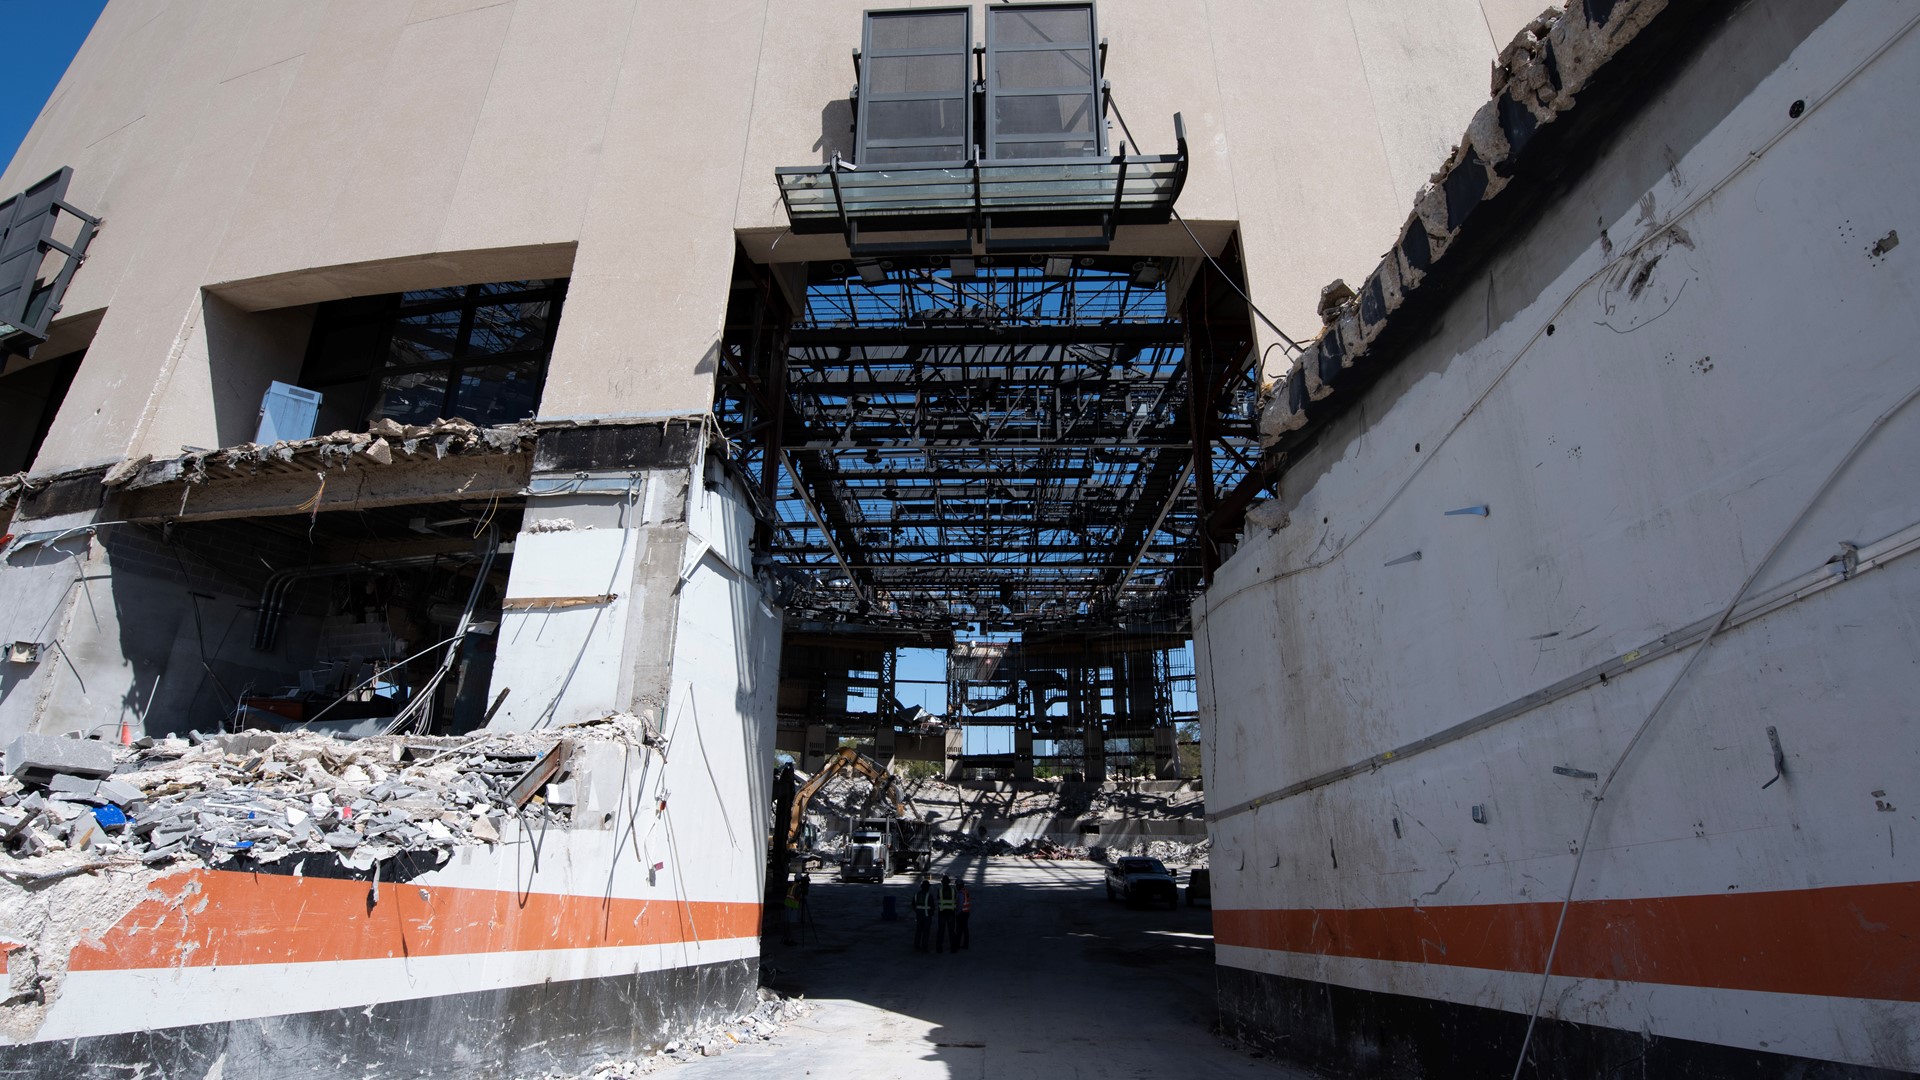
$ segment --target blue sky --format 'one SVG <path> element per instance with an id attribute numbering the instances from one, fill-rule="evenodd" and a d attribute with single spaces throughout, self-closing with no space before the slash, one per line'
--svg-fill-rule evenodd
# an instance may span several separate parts
<path id="1" fill-rule="evenodd" d="M 0 0 L 0 35 L 11 43 L 6 64 L 0 64 L 0 162 L 10 160 L 99 14 L 107 0 Z"/>

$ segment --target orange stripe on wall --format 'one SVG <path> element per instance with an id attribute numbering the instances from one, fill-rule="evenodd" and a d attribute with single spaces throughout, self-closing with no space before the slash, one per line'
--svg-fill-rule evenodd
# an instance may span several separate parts
<path id="1" fill-rule="evenodd" d="M 1792 890 L 1575 902 L 1569 909 L 1554 967 L 1554 975 L 1756 991 L 1920 1002 L 1920 882 Z M 1216 943 L 1266 950 L 1535 973 L 1544 965 L 1560 904 L 1536 903 L 1359 909 L 1221 909 L 1213 913 Z"/>
<path id="2" fill-rule="evenodd" d="M 662 944 L 758 936 L 761 912 L 759 903 L 647 900 L 381 883 L 378 903 L 369 903 L 372 886 L 364 881 L 197 870 L 162 881 L 157 891 L 97 939 L 74 948 L 69 969 L 80 971 L 271 963 L 292 963 Z"/>

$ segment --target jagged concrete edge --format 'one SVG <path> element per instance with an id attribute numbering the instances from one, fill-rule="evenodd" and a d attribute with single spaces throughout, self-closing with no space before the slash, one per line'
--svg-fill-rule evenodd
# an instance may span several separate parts
<path id="1" fill-rule="evenodd" d="M 1491 99 L 1476 112 L 1463 138 L 1419 195 L 1396 243 L 1350 298 L 1327 311 L 1323 332 L 1298 355 L 1286 377 L 1263 389 L 1259 415 L 1259 440 L 1268 451 L 1337 410 L 1316 405 L 1346 388 L 1362 386 L 1392 362 L 1391 350 L 1373 347 L 1408 302 L 1443 292 L 1436 272 L 1468 263 L 1467 257 L 1447 261 L 1466 233 L 1487 216 L 1475 212 L 1511 186 L 1520 165 L 1540 156 L 1538 135 L 1564 120 L 1597 75 L 1670 8 L 1669 0 L 1574 0 L 1565 11 L 1550 8 L 1524 28 L 1494 60 Z"/>

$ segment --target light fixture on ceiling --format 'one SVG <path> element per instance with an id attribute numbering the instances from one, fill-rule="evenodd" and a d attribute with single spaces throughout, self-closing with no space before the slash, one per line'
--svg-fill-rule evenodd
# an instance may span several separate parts
<path id="1" fill-rule="evenodd" d="M 859 276 L 864 283 L 871 285 L 883 284 L 886 280 L 885 268 L 877 260 L 862 260 L 854 264 Z"/>
<path id="2" fill-rule="evenodd" d="M 971 257 L 953 257 L 949 263 L 950 276 L 954 279 L 971 279 L 976 276 L 977 266 L 975 259 Z"/>
<path id="3" fill-rule="evenodd" d="M 1157 262 L 1149 261 L 1135 263 L 1130 281 L 1133 286 L 1139 288 L 1154 288 L 1162 283 L 1164 276 L 1163 270 Z"/>
<path id="4" fill-rule="evenodd" d="M 1044 272 L 1045 277 L 1052 279 L 1063 279 L 1070 276 L 1073 266 L 1073 259 L 1069 256 L 1052 256 L 1045 259 Z"/>

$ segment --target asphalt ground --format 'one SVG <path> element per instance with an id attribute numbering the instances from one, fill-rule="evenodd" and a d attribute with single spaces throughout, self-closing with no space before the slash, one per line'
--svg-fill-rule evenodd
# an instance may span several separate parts
<path id="1" fill-rule="evenodd" d="M 804 1077 L 864 1080 L 1246 1077 L 1250 1080 L 1313 1080 L 1313 1076 L 1231 1046 L 1216 1034 L 1210 908 L 1137 909 L 1106 900 L 1102 866 L 1088 861 L 1050 862 L 1003 856 L 958 858 L 934 868 L 967 881 L 973 895 L 972 947 L 957 954 L 918 953 L 912 950 L 911 876 L 895 876 L 882 885 L 837 883 L 830 871 L 813 874 L 811 926 L 802 925 L 797 945 L 785 946 L 777 927 L 763 945 L 763 982 L 785 993 L 805 995 L 819 1006 L 769 1043 L 751 1044 L 674 1069 L 674 1076 L 744 1078 Z M 898 921 L 882 919 L 886 896 L 894 897 Z"/>

